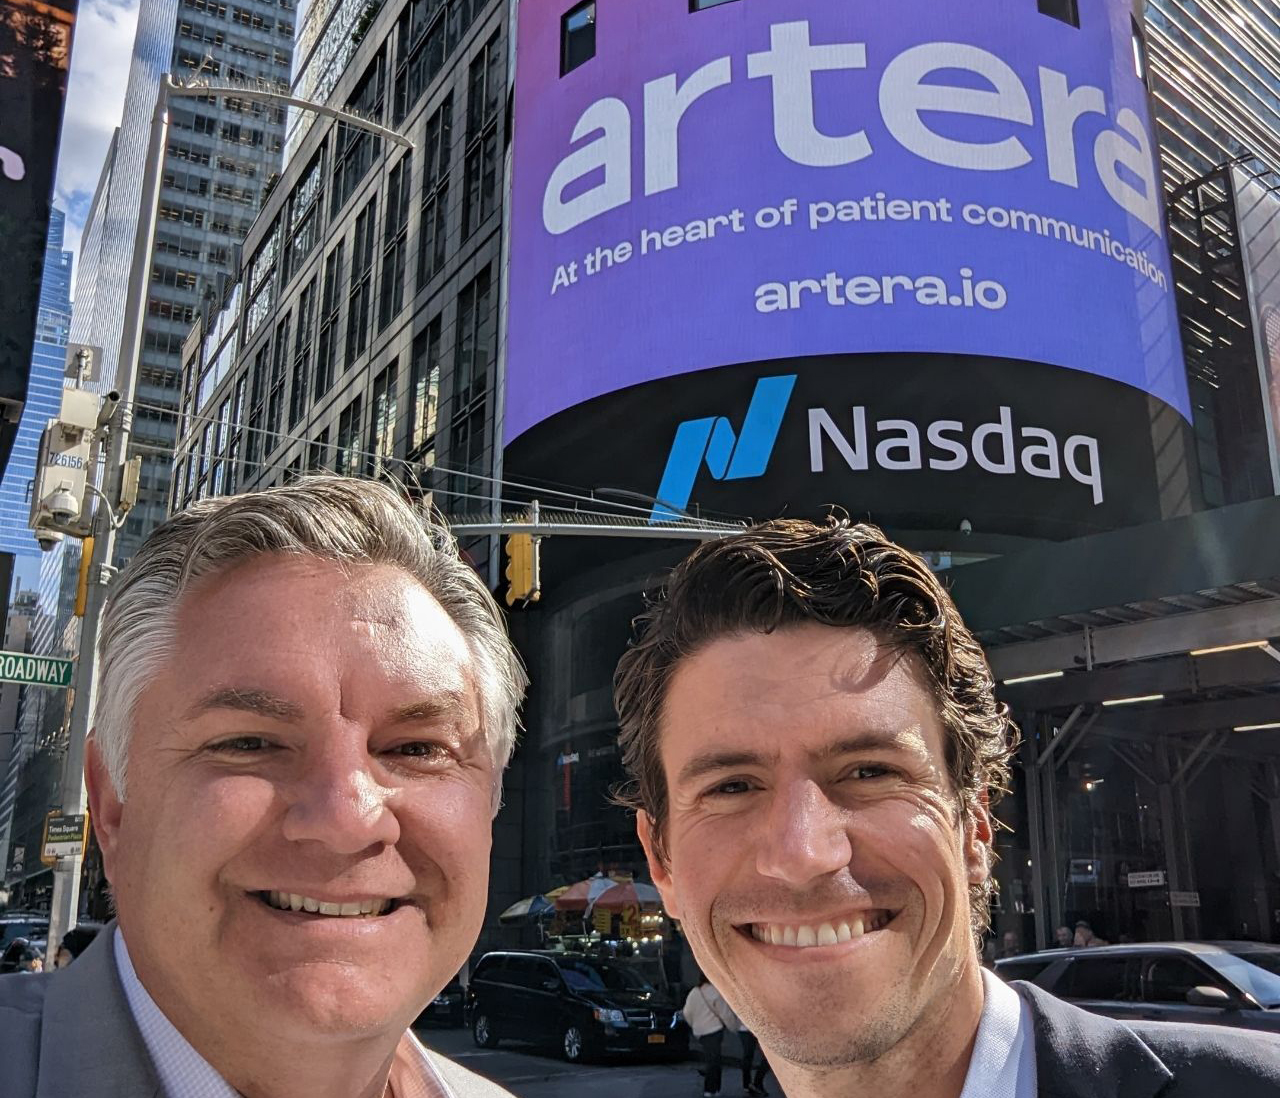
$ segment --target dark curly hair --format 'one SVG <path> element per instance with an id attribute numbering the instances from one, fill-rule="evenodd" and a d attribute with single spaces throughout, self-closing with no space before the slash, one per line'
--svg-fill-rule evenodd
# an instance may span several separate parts
<path id="1" fill-rule="evenodd" d="M 936 576 L 921 559 L 888 539 L 880 529 L 833 514 L 823 524 L 793 519 L 764 522 L 732 536 L 704 544 L 673 570 L 663 592 L 635 622 L 636 637 L 618 664 L 614 682 L 623 763 L 630 780 L 615 792 L 616 801 L 650 816 L 657 856 L 665 861 L 664 830 L 669 799 L 660 752 L 660 724 L 668 688 L 678 664 L 714 640 L 741 633 L 765 633 L 806 623 L 869 629 L 884 643 L 916 654 L 927 671 L 947 734 L 946 763 L 964 823 L 970 821 L 984 796 L 992 807 L 1008 789 L 1009 761 L 1019 738 L 1005 705 L 994 698 L 995 683 L 985 655 Z M 971 888 L 971 921 L 977 941 L 988 927 L 991 880 Z"/>

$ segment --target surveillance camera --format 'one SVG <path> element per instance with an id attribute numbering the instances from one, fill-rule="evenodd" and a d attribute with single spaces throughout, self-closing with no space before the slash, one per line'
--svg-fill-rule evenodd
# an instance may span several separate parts
<path id="1" fill-rule="evenodd" d="M 35 535 L 38 545 L 42 552 L 51 552 L 59 543 L 63 541 L 64 535 L 60 532 L 48 529 L 36 530 Z"/>
<path id="2" fill-rule="evenodd" d="M 967 535 L 971 534 L 973 531 L 972 523 L 966 518 L 959 523 L 959 530 L 962 534 Z"/>
<path id="3" fill-rule="evenodd" d="M 79 502 L 69 490 L 62 488 L 55 492 L 49 501 L 48 507 L 52 520 L 59 525 L 70 525 L 79 515 L 81 507 Z"/>

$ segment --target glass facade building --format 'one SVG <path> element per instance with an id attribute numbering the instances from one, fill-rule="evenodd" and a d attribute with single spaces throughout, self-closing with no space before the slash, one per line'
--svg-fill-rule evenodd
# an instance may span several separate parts
<path id="1" fill-rule="evenodd" d="M 13 449 L 0 484 L 0 551 L 26 557 L 39 556 L 39 549 L 28 524 L 31 483 L 34 477 L 40 436 L 48 420 L 60 413 L 66 349 L 71 321 L 70 285 L 72 270 L 72 253 L 63 250 L 65 213 L 55 208 L 51 210 L 27 397 Z"/>
<path id="2" fill-rule="evenodd" d="M 208 57 L 203 71 L 217 82 L 287 91 L 295 30 L 293 0 L 237 0 L 144 0 L 140 11 L 121 124 L 103 170 L 85 236 L 95 236 L 93 249 L 85 248 L 78 276 L 73 341 L 102 347 L 105 384 L 115 379 L 130 270 L 139 263 L 150 267 L 150 284 L 136 389 L 131 454 L 143 457 L 140 498 L 117 539 L 117 559 L 128 560 L 145 534 L 165 516 L 172 455 L 182 344 L 199 311 L 218 301 L 237 261 L 238 249 L 282 161 L 284 110 L 231 93 L 173 101 L 153 255 L 134 256 L 138 204 L 151 120 L 162 73 L 190 74 Z"/>

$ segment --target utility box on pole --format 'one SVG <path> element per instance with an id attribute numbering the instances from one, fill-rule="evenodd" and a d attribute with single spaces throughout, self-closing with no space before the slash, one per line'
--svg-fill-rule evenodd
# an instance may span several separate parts
<path id="1" fill-rule="evenodd" d="M 31 499 L 30 526 L 38 531 L 43 525 L 66 526 L 76 521 L 82 512 L 88 479 L 92 445 L 99 412 L 100 398 L 92 392 L 69 388 L 63 390 L 61 411 L 58 418 L 49 421 L 40 439 L 35 481 Z"/>

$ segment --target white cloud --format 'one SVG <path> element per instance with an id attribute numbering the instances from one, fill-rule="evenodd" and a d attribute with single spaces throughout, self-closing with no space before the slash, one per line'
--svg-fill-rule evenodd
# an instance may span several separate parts
<path id="1" fill-rule="evenodd" d="M 82 229 L 114 129 L 120 125 L 138 16 L 138 1 L 81 0 L 77 15 L 67 95 L 55 182 L 55 203 L 67 211 L 66 247 L 78 254 Z"/>

